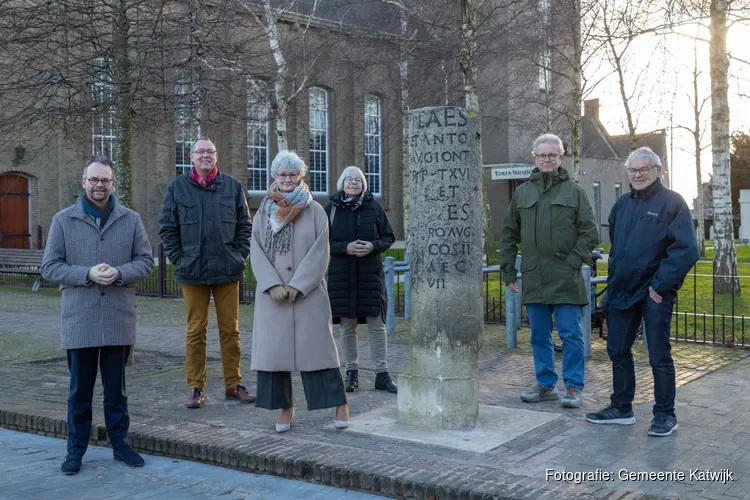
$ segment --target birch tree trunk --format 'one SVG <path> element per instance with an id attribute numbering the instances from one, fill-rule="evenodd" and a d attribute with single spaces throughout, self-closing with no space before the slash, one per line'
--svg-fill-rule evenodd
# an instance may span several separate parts
<path id="1" fill-rule="evenodd" d="M 408 250 L 411 213 L 411 197 L 409 187 L 409 87 L 408 56 L 405 43 L 403 43 L 400 52 L 399 69 L 400 79 L 401 101 L 402 143 L 401 168 L 402 166 L 402 194 L 403 216 L 403 225 L 404 237 L 406 241 L 406 247 Z M 405 41 L 408 35 L 408 14 L 403 8 L 400 12 L 401 34 Z"/>
<path id="2" fill-rule="evenodd" d="M 734 232 L 732 215 L 730 165 L 730 116 L 728 100 L 728 80 L 729 62 L 726 47 L 728 0 L 711 0 L 710 12 L 711 16 L 710 29 L 710 62 L 711 84 L 712 118 L 711 123 L 712 139 L 713 187 L 713 215 L 715 232 L 714 289 L 715 293 L 726 293 L 740 291 L 737 268 L 736 253 L 734 242 Z"/>
<path id="3" fill-rule="evenodd" d="M 462 41 L 461 52 L 459 56 L 459 63 L 462 70 L 465 103 L 465 107 L 471 116 L 479 114 L 480 110 L 477 83 L 476 24 L 476 9 L 475 0 L 460 0 L 461 12 L 461 35 Z M 495 247 L 488 193 L 487 188 L 487 176 L 483 166 L 481 140 L 480 136 L 479 143 L 479 158 L 478 163 L 482 169 L 482 195 L 484 236 L 483 241 L 484 252 L 489 262 L 495 253 Z"/>
<path id="4" fill-rule="evenodd" d="M 279 41 L 277 27 L 277 16 L 274 10 L 272 9 L 270 0 L 264 0 L 264 10 L 266 21 L 266 27 L 271 50 L 277 69 L 276 77 L 273 83 L 274 98 L 272 102 L 272 114 L 275 124 L 275 131 L 278 151 L 288 150 L 287 131 L 288 98 L 286 86 L 288 79 L 288 67 L 280 46 Z"/>
<path id="5" fill-rule="evenodd" d="M 573 57 L 571 81 L 573 88 L 574 102 L 576 106 L 574 110 L 571 129 L 572 137 L 571 164 L 571 178 L 574 182 L 578 182 L 580 177 L 580 165 L 582 128 L 581 107 L 583 100 L 583 68 L 580 25 L 573 28 Z M 573 19 L 581 19 L 580 15 L 581 11 L 579 2 L 573 2 L 572 8 L 573 12 Z"/>

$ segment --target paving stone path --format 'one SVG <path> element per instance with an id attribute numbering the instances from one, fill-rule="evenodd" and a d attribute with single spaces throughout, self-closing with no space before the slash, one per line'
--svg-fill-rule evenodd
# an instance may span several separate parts
<path id="1" fill-rule="evenodd" d="M 201 410 L 184 410 L 184 308 L 181 300 L 138 298 L 139 329 L 134 364 L 128 371 L 128 388 L 134 445 L 149 451 L 228 465 L 237 468 L 303 478 L 404 498 L 572 498 L 634 498 L 643 495 L 690 498 L 744 498 L 750 487 L 750 429 L 744 428 L 750 419 L 750 362 L 745 351 L 677 343 L 674 348 L 679 388 L 677 410 L 680 428 L 671 439 L 647 438 L 646 433 L 651 415 L 651 374 L 644 345 L 636 346 L 637 384 L 636 426 L 594 426 L 585 422 L 583 414 L 607 404 L 611 385 L 611 369 L 600 339 L 594 341 L 594 356 L 588 361 L 583 406 L 580 410 L 564 410 L 554 403 L 526 405 L 517 398 L 520 391 L 534 384 L 532 361 L 527 339 L 518 350 L 483 349 L 480 360 L 480 403 L 552 412 L 556 419 L 485 454 L 330 430 L 334 410 L 310 412 L 300 405 L 291 431 L 281 437 L 274 432 L 275 413 L 224 400 L 217 331 L 209 330 L 207 405 Z M 63 437 L 68 380 L 64 353 L 59 350 L 59 296 L 53 290 L 36 293 L 0 285 L 0 372 L 5 390 L 0 393 L 0 420 L 5 426 Z M 361 388 L 349 396 L 353 416 L 397 403 L 395 396 L 374 389 L 366 332 L 360 342 Z M 405 371 L 409 352 L 405 341 L 408 324 L 399 319 L 398 332 L 389 345 L 389 367 L 394 374 Z M 255 379 L 250 371 L 252 307 L 242 306 L 243 373 L 247 387 L 254 391 Z M 621 470 L 633 472 L 685 471 L 685 481 L 634 480 L 618 476 Z M 593 471 L 613 472 L 611 480 L 559 481 L 547 470 L 574 472 Z M 702 481 L 689 477 L 691 468 L 733 471 L 733 481 Z M 502 326 L 487 326 L 488 345 L 502 337 Z M 303 402 L 300 379 L 294 376 L 296 400 Z M 101 426 L 104 420 L 97 400 L 94 419 Z M 93 441 L 107 443 L 101 427 Z M 59 453 L 64 455 L 64 443 L 59 443 Z"/>

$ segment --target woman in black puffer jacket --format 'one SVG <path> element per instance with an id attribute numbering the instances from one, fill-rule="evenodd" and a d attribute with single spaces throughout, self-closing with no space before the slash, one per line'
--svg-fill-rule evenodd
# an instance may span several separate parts
<path id="1" fill-rule="evenodd" d="M 340 324 L 342 352 L 346 367 L 346 392 L 353 392 L 358 386 L 358 356 L 357 325 L 367 323 L 368 327 L 371 358 L 376 373 L 375 388 L 397 394 L 397 387 L 390 377 L 387 362 L 387 349 L 385 323 L 387 304 L 382 258 L 380 254 L 388 250 L 396 240 L 384 210 L 367 189 L 366 177 L 358 167 L 350 166 L 345 169 L 338 180 L 338 191 L 332 196 L 326 211 L 329 216 L 331 257 L 328 273 L 328 290 L 334 324 Z"/>

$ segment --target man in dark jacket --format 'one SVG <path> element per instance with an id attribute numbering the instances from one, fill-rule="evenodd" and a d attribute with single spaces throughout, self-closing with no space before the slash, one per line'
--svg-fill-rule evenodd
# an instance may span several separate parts
<path id="1" fill-rule="evenodd" d="M 213 292 L 217 317 L 226 399 L 249 403 L 255 400 L 242 384 L 240 369 L 241 345 L 238 319 L 239 307 L 239 283 L 243 277 L 245 262 L 250 250 L 251 225 L 247 203 L 243 187 L 235 178 L 218 170 L 218 152 L 209 138 L 196 141 L 192 154 L 193 168 L 188 172 L 175 178 L 169 183 L 159 218 L 160 233 L 168 259 L 175 265 L 175 279 L 181 285 L 187 317 L 186 356 L 186 378 L 190 393 L 185 403 L 188 408 L 199 408 L 203 405 L 206 380 L 206 344 L 210 297 Z"/>
<path id="2" fill-rule="evenodd" d="M 521 299 L 526 308 L 531 326 L 531 339 L 537 383 L 532 389 L 521 394 L 522 402 L 554 401 L 559 399 L 556 387 L 558 377 L 555 371 L 555 358 L 552 340 L 552 314 L 563 343 L 563 377 L 566 389 L 561 405 L 567 408 L 578 408 L 581 404 L 580 392 L 584 387 L 585 366 L 583 336 L 580 323 L 581 306 L 588 304 L 589 298 L 581 272 L 582 264 L 590 261 L 593 248 L 599 241 L 598 226 L 584 190 L 569 178 L 568 172 L 561 167 L 564 150 L 561 139 L 553 134 L 545 134 L 536 139 L 532 149 L 537 165 L 528 181 L 519 186 L 514 193 L 504 223 L 501 246 L 501 264 L 502 278 L 511 292 L 518 293 L 515 262 L 520 244 L 522 257 L 521 270 L 523 279 Z"/>
<path id="3" fill-rule="evenodd" d="M 691 215 L 688 207 L 681 195 L 664 187 L 661 182 L 661 161 L 651 149 L 644 147 L 632 152 L 625 163 L 632 191 L 618 199 L 609 215 L 609 229 L 611 245 L 607 293 L 609 306 L 607 348 L 613 367 L 613 391 L 610 405 L 599 412 L 585 415 L 589 422 L 603 424 L 633 424 L 635 420 L 632 410 L 636 382 L 631 349 L 642 318 L 645 323 L 645 333 L 654 380 L 654 416 L 648 434 L 652 436 L 668 436 L 678 427 L 674 409 L 676 387 L 674 366 L 669 338 L 673 306 L 686 275 L 699 259 L 699 254 Z"/>

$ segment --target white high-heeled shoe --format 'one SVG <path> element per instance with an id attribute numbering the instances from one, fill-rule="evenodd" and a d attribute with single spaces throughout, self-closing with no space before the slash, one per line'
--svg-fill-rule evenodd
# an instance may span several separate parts
<path id="1" fill-rule="evenodd" d="M 334 427 L 337 429 L 345 429 L 349 427 L 349 420 L 339 420 L 334 417 Z"/>
<path id="2" fill-rule="evenodd" d="M 292 415 L 288 424 L 281 424 L 277 422 L 275 426 L 275 429 L 277 433 L 282 433 L 286 432 L 291 428 L 291 424 L 294 417 L 295 411 L 294 407 L 293 409 L 292 407 Z"/>

